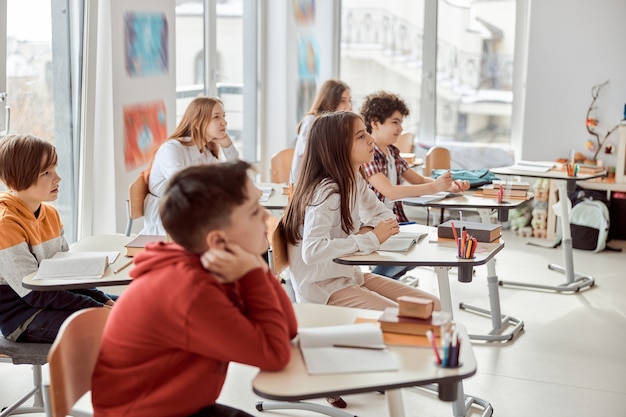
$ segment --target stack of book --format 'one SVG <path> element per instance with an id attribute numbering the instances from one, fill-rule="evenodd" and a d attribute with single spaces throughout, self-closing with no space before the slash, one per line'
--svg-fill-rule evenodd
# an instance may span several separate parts
<path id="1" fill-rule="evenodd" d="M 458 238 L 462 236 L 463 228 L 467 233 L 476 238 L 477 242 L 483 242 L 488 243 L 493 242 L 500 238 L 501 234 L 501 225 L 497 224 L 476 222 L 466 222 L 460 223 L 455 226 Z M 455 239 L 454 233 L 452 229 L 453 221 L 450 220 L 440 224 L 437 228 L 439 238 L 450 239 Z M 458 226 L 462 224 L 462 228 Z"/>
<path id="2" fill-rule="evenodd" d="M 523 181 L 516 181 L 512 182 L 508 181 L 494 180 L 492 184 L 484 185 L 482 188 L 482 192 L 483 196 L 488 197 L 497 197 L 500 189 L 502 186 L 503 198 L 518 197 L 527 197 L 528 192 L 530 188 L 530 183 Z"/>
<path id="3" fill-rule="evenodd" d="M 431 300 L 414 297 L 404 296 L 397 299 L 399 307 L 389 307 L 384 310 L 378 321 L 383 332 L 424 336 L 429 329 L 436 335 L 440 335 L 440 326 L 432 324 L 432 318 L 433 304 Z"/>
<path id="4" fill-rule="evenodd" d="M 126 257 L 134 257 L 138 253 L 144 250 L 147 244 L 154 242 L 167 242 L 167 236 L 157 235 L 144 235 L 140 234 L 135 238 L 131 241 L 125 245 L 126 249 Z"/>

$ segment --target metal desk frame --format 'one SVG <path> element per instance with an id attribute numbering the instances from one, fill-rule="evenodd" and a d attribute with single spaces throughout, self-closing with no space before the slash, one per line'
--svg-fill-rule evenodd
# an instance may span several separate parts
<path id="1" fill-rule="evenodd" d="M 576 293 L 585 288 L 592 288 L 595 284 L 593 277 L 575 272 L 573 258 L 573 250 L 570 225 L 570 221 L 567 201 L 568 201 L 567 191 L 575 191 L 576 182 L 606 176 L 606 172 L 594 174 L 580 174 L 577 176 L 569 176 L 565 171 L 553 169 L 546 172 L 527 171 L 513 167 L 492 168 L 491 171 L 498 175 L 506 175 L 561 180 L 557 190 L 559 199 L 558 206 L 560 213 L 560 219 L 562 231 L 562 239 L 561 243 L 563 247 L 564 266 L 553 264 L 548 265 L 549 269 L 565 275 L 566 279 L 564 283 L 556 285 L 551 285 L 506 281 L 500 281 L 498 285 L 508 285 L 517 287 L 556 291 L 558 293 Z"/>

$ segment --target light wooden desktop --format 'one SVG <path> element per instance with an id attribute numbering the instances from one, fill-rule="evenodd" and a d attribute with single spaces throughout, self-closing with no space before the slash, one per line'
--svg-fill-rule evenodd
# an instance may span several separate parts
<path id="1" fill-rule="evenodd" d="M 130 237 L 122 235 L 97 235 L 84 238 L 71 246 L 70 251 L 119 251 L 120 254 L 114 263 L 106 268 L 103 277 L 89 280 L 73 279 L 38 280 L 33 279 L 36 273 L 31 274 L 25 277 L 22 281 L 22 285 L 26 288 L 39 291 L 50 291 L 75 289 L 107 286 L 124 285 L 130 283 L 131 279 L 129 273 L 132 265 L 125 265 L 129 262 L 132 262 L 132 258 L 125 257 L 125 244 L 131 241 L 135 237 Z M 120 272 L 114 273 L 117 269 Z"/>
<path id="2" fill-rule="evenodd" d="M 463 327 L 459 326 L 462 336 L 460 359 L 461 366 L 457 368 L 443 368 L 437 365 L 432 348 L 405 346 L 388 346 L 399 366 L 399 371 L 352 373 L 345 374 L 309 375 L 297 345 L 293 343 L 291 360 L 284 370 L 277 372 L 262 371 L 253 379 L 253 391 L 264 398 L 290 403 L 261 402 L 257 404 L 257 410 L 284 408 L 292 408 L 301 400 L 331 396 L 385 390 L 390 417 L 404 417 L 404 411 L 400 388 L 434 383 L 439 385 L 439 398 L 445 401 L 453 401 L 453 416 L 462 416 L 466 414 L 464 397 L 460 381 L 475 374 L 476 370 L 476 363 L 469 339 Z M 300 327 L 313 327 L 355 323 L 356 317 L 377 318 L 381 315 L 379 311 L 313 304 L 294 304 Z M 334 415 L 352 415 L 335 410 Z"/>
<path id="3" fill-rule="evenodd" d="M 572 240 L 571 235 L 569 213 L 566 203 L 568 199 L 567 193 L 574 191 L 577 182 L 607 176 L 605 171 L 589 174 L 578 173 L 574 176 L 570 175 L 563 169 L 557 166 L 547 171 L 527 170 L 515 164 L 514 166 L 495 168 L 489 169 L 497 175 L 514 176 L 537 178 L 545 178 L 555 180 L 561 180 L 558 188 L 559 208 L 561 223 L 562 243 L 564 259 L 564 266 L 549 264 L 548 268 L 565 275 L 567 282 L 557 285 L 548 285 L 522 282 L 500 281 L 500 285 L 510 285 L 520 287 L 550 290 L 560 293 L 569 292 L 577 292 L 584 288 L 590 288 L 594 286 L 595 282 L 592 276 L 576 273 L 574 269 Z"/>

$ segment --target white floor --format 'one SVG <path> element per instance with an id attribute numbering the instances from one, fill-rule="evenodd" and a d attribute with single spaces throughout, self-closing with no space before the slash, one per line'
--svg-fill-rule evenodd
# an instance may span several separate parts
<path id="1" fill-rule="evenodd" d="M 520 317 L 525 323 L 524 330 L 514 341 L 506 343 L 473 342 L 479 372 L 464 383 L 465 393 L 490 401 L 495 415 L 509 417 L 548 416 L 626 416 L 626 290 L 626 241 L 614 241 L 611 245 L 624 248 L 624 252 L 605 252 L 598 254 L 574 250 L 575 271 L 593 276 L 596 281 L 595 287 L 573 294 L 565 294 L 500 286 L 502 314 Z M 521 238 L 509 231 L 504 231 L 506 247 L 497 257 L 496 268 L 499 278 L 511 281 L 538 282 L 557 285 L 565 281 L 564 276 L 547 269 L 549 263 L 563 264 L 562 248 L 550 249 L 527 245 L 528 239 Z M 313 416 L 319 414 L 290 410 L 257 412 L 254 405 L 260 398 L 251 391 L 250 381 L 257 370 L 243 365 L 232 365 L 220 401 L 237 407 L 257 416 Z M 0 406 L 4 406 L 28 389 L 31 378 L 30 367 L 0 363 Z M 403 395 L 407 416 L 452 416 L 450 404 L 437 401 L 436 396 L 418 389 L 405 389 Z M 486 281 L 486 267 L 479 267 L 472 283 L 458 283 L 452 275 L 452 295 L 454 304 L 463 303 L 489 308 Z M 350 413 L 363 417 L 387 416 L 385 395 L 377 393 L 344 396 Z M 486 333 L 491 329 L 490 319 L 456 309 L 454 318 L 465 325 L 471 333 Z M 412 275 L 419 276 L 419 288 L 437 292 L 436 279 L 432 270 L 420 268 L 412 271 Z M 473 408 L 467 416 L 481 416 L 481 409 Z"/>

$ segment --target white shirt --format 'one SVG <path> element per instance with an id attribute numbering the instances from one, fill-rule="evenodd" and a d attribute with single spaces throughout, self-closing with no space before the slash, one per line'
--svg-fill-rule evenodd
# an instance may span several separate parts
<path id="1" fill-rule="evenodd" d="M 386 154 L 387 162 L 387 176 L 391 184 L 396 185 L 398 182 L 397 172 L 396 165 L 396 161 L 388 147 Z M 395 203 L 395 202 L 384 196 L 384 202 L 387 207 L 392 211 Z"/>
<path id="2" fill-rule="evenodd" d="M 291 168 L 290 175 L 290 182 L 295 183 L 297 179 L 301 169 L 304 152 L 305 151 L 308 134 L 310 127 L 316 116 L 312 115 L 306 115 L 303 119 L 300 125 L 300 130 L 297 137 L 294 152 Z"/>
<path id="3" fill-rule="evenodd" d="M 373 231 L 362 234 L 356 234 L 362 225 L 375 227 L 383 219 L 395 219 L 394 213 L 385 206 L 368 187 L 366 181 L 358 174 L 356 198 L 350 209 L 354 230 L 349 234 L 345 233 L 341 226 L 341 217 L 339 208 L 340 198 L 338 193 L 333 191 L 336 186 L 327 181 L 318 186 L 311 203 L 306 207 L 304 225 L 302 231 L 302 241 L 297 245 L 288 245 L 288 252 L 291 277 L 297 301 L 324 304 L 335 291 L 354 285 L 361 286 L 365 280 L 359 266 L 342 265 L 334 262 L 333 258 L 354 253 L 371 253 L 381 246 Z"/>
<path id="4" fill-rule="evenodd" d="M 161 145 L 157 151 L 151 169 L 149 179 L 149 193 L 146 197 L 144 203 L 144 227 L 140 234 L 165 235 L 166 233 L 162 225 L 158 210 L 160 198 L 164 192 L 170 178 L 179 171 L 187 167 L 208 164 L 221 161 L 207 149 L 202 154 L 195 145 L 188 146 L 184 145 L 177 139 L 170 139 Z M 234 160 L 238 159 L 239 155 L 235 145 L 225 148 L 221 148 L 226 160 Z M 184 141 L 190 142 L 192 138 L 183 138 Z"/>

